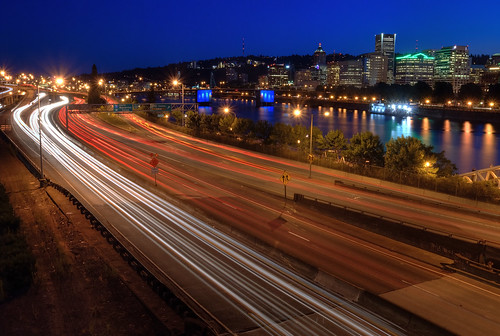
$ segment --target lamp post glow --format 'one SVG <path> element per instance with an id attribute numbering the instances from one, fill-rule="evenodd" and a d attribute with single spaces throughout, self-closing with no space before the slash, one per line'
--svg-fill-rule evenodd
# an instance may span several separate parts
<path id="1" fill-rule="evenodd" d="M 310 117 L 310 136 L 309 134 L 310 141 L 309 146 L 310 144 L 309 153 L 308 159 L 309 161 L 309 176 L 307 177 L 311 178 L 312 168 L 313 155 L 312 152 L 312 145 L 313 125 L 313 115 L 311 112 Z M 294 110 L 293 113 L 295 116 L 300 116 L 301 114 L 301 110 L 297 108 L 297 109 Z"/>

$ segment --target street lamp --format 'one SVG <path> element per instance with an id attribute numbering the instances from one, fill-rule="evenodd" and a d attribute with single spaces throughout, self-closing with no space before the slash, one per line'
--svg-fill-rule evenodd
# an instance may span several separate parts
<path id="1" fill-rule="evenodd" d="M 182 126 L 184 126 L 184 84 L 179 82 L 176 80 L 175 80 L 172 82 L 174 86 L 177 86 L 179 83 L 181 86 L 181 101 L 182 105 L 181 109 L 182 115 Z"/>
<path id="2" fill-rule="evenodd" d="M 41 83 L 37 82 L 37 87 L 38 107 L 38 117 L 39 137 L 39 141 L 40 171 L 40 187 L 43 187 L 44 183 L 43 162 L 42 141 L 42 135 L 41 118 L 41 114 L 40 99 L 41 101 L 40 92 L 40 84 Z"/>
<path id="3" fill-rule="evenodd" d="M 310 116 L 310 134 L 309 136 L 310 140 L 309 147 L 310 147 L 308 159 L 309 161 L 309 176 L 307 177 L 311 178 L 312 164 L 313 158 L 312 149 L 312 145 L 313 125 L 313 115 L 311 111 Z M 296 108 L 293 112 L 293 114 L 297 117 L 301 115 L 301 110 L 298 108 Z"/>
<path id="4" fill-rule="evenodd" d="M 104 95 L 106 95 L 106 87 L 105 83 L 103 79 L 101 79 L 98 81 L 98 85 L 102 87 L 103 89 Z"/>

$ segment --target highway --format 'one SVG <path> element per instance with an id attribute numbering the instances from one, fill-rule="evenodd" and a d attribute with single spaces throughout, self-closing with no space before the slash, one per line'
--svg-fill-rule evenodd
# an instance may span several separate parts
<path id="1" fill-rule="evenodd" d="M 324 271 L 364 288 L 458 333 L 478 336 L 498 327 L 500 320 L 491 313 L 493 307 L 499 307 L 500 292 L 496 289 L 465 277 L 440 270 L 439 265 L 444 259 L 434 260 L 432 266 L 417 260 L 423 253 L 413 251 L 408 255 L 398 253 L 395 242 L 374 237 L 365 232 L 359 232 L 332 218 L 293 207 L 290 203 L 285 207 L 281 194 L 284 189 L 278 177 L 285 168 L 293 179 L 288 186 L 289 191 L 312 195 L 347 205 L 428 226 L 453 230 L 491 240 L 498 228 L 494 216 L 477 218 L 472 206 L 464 212 L 457 212 L 450 208 L 437 208 L 425 203 L 421 204 L 402 199 L 360 191 L 354 191 L 335 186 L 332 179 L 337 177 L 334 171 L 314 167 L 313 179 L 307 179 L 307 165 L 251 152 L 198 139 L 149 123 L 135 116 L 125 116 L 134 127 L 124 126 L 128 132 L 109 126 L 88 115 L 71 115 L 70 129 L 88 150 L 101 154 L 144 183 L 152 184 L 148 153 L 159 153 L 160 171 L 157 185 L 171 196 L 183 200 L 183 204 L 201 210 L 215 221 L 228 223 Z M 441 307 L 442 315 L 430 310 L 428 306 Z M 480 297 L 481 305 L 475 302 Z M 456 293 L 461 293 L 457 300 Z"/>
<path id="2" fill-rule="evenodd" d="M 42 121 L 44 154 L 47 164 L 46 175 L 69 189 L 104 223 L 112 227 L 128 240 L 129 244 L 146 256 L 151 263 L 164 273 L 166 278 L 174 279 L 178 286 L 204 310 L 204 314 L 210 316 L 221 326 L 229 333 L 241 333 L 258 329 L 263 333 L 274 335 L 378 335 L 406 334 L 403 330 L 350 302 L 326 291 L 312 282 L 281 266 L 272 259 L 254 249 L 247 247 L 232 237 L 216 229 L 187 212 L 144 188 L 105 165 L 80 147 L 53 122 L 53 111 L 65 104 L 67 100 L 42 107 Z M 38 114 L 34 108 L 26 106 L 16 110 L 13 115 L 14 124 L 13 131 L 26 150 L 36 158 L 38 146 Z"/>

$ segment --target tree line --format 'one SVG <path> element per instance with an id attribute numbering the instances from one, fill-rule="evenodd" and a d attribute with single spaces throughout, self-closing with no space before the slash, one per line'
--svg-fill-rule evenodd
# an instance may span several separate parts
<path id="1" fill-rule="evenodd" d="M 418 138 L 401 136 L 396 139 L 392 139 L 384 145 L 379 136 L 367 131 L 356 134 L 350 139 L 346 138 L 341 130 L 331 130 L 325 136 L 317 126 L 312 128 L 312 150 L 314 155 L 326 157 L 348 165 L 385 167 L 389 171 L 438 177 L 450 176 L 456 173 L 457 169 L 455 165 L 445 157 L 445 152 L 434 152 L 432 147 L 421 142 Z M 232 114 L 200 114 L 194 111 L 187 111 L 185 125 L 196 135 L 209 134 L 232 138 L 244 143 L 259 144 L 266 146 L 273 146 L 282 150 L 296 151 L 305 155 L 309 154 L 310 140 L 310 130 L 302 125 L 289 125 L 281 123 L 272 124 L 264 120 L 255 121 L 245 118 L 239 118 Z M 169 117 L 172 122 L 182 125 L 183 113 L 179 110 L 174 110 Z"/>

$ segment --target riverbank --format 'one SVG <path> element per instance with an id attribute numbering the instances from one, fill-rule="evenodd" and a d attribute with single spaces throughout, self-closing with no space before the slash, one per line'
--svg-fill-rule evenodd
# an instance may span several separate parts
<path id="1" fill-rule="evenodd" d="M 500 123 L 500 110 L 481 109 L 465 108 L 452 107 L 430 106 L 421 105 L 416 109 L 416 113 L 418 116 L 447 120 L 445 119 L 460 121 L 470 121 L 492 123 Z"/>

